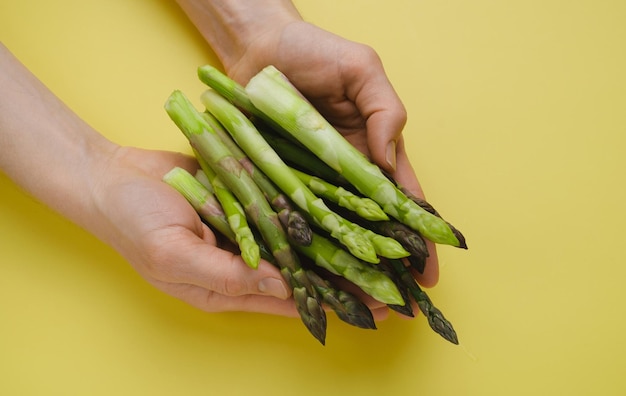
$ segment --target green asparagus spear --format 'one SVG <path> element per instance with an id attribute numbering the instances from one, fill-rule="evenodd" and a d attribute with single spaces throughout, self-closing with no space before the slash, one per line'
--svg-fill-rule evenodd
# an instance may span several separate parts
<path id="1" fill-rule="evenodd" d="M 282 130 L 282 127 L 256 109 L 248 97 L 244 87 L 224 74 L 213 66 L 209 65 L 198 67 L 198 75 L 199 79 L 247 115 L 255 117 L 261 120 L 275 131 L 282 133 L 285 137 L 289 137 L 289 134 Z"/>
<path id="2" fill-rule="evenodd" d="M 311 229 L 308 223 L 302 214 L 297 210 L 293 206 L 289 200 L 275 185 L 246 155 L 233 140 L 232 138 L 215 117 L 208 113 L 202 113 L 205 119 L 214 130 L 233 155 L 249 173 L 255 182 L 263 192 L 270 203 L 277 213 L 281 222 L 285 227 L 291 240 L 296 243 L 306 245 L 310 243 L 311 237 Z"/>
<path id="3" fill-rule="evenodd" d="M 416 269 L 419 273 L 423 273 L 425 268 L 426 260 L 429 255 L 428 248 L 424 240 L 420 234 L 394 219 L 386 221 L 369 221 L 361 217 L 357 216 L 352 212 L 338 206 L 338 204 L 329 203 L 330 208 L 349 220 L 354 222 L 365 228 L 373 231 L 378 235 L 383 235 L 394 239 L 410 254 L 406 257 L 412 267 Z"/>
<path id="4" fill-rule="evenodd" d="M 369 239 L 378 255 L 387 258 L 401 258 L 409 256 L 410 254 L 398 241 L 392 238 L 378 234 L 355 223 L 352 223 L 354 229 L 359 231 L 364 236 Z"/>
<path id="5" fill-rule="evenodd" d="M 301 253 L 315 262 L 315 264 L 327 270 L 336 275 L 340 275 L 360 287 L 363 291 L 377 300 L 386 304 L 392 304 L 403 305 L 404 301 L 396 285 L 384 274 L 374 266 L 359 260 L 328 239 L 314 232 L 312 242 L 309 246 L 297 246 L 296 249 Z"/>
<path id="6" fill-rule="evenodd" d="M 440 310 L 436 308 L 427 294 L 420 287 L 413 276 L 401 260 L 389 260 L 392 265 L 410 292 L 417 303 L 421 311 L 426 317 L 431 328 L 445 339 L 457 345 L 458 341 L 457 335 L 451 323 L 445 318 Z"/>
<path id="7" fill-rule="evenodd" d="M 298 257 L 291 247 L 276 213 L 272 209 L 263 195 L 249 175 L 227 149 L 209 125 L 181 91 L 174 91 L 167 100 L 165 108 L 169 116 L 189 140 L 192 145 L 211 167 L 242 204 L 246 213 L 259 231 L 274 256 L 283 276 L 292 288 L 296 307 L 304 324 L 314 337 L 324 344 L 326 332 L 326 316 L 321 304 L 321 299 L 300 264 Z"/>
<path id="8" fill-rule="evenodd" d="M 413 317 L 415 316 L 411 302 L 411 295 L 408 288 L 403 282 L 399 275 L 391 265 L 388 260 L 382 260 L 379 266 L 380 270 L 392 280 L 397 287 L 405 303 L 401 305 L 393 304 L 386 304 L 389 308 L 399 313 L 408 317 Z"/>
<path id="9" fill-rule="evenodd" d="M 200 80 L 234 105 L 249 114 L 254 115 L 263 115 L 256 110 L 249 99 L 244 87 L 233 80 L 211 65 L 206 65 L 198 68 L 198 76 Z"/>
<path id="10" fill-rule="evenodd" d="M 433 242 L 458 246 L 460 242 L 445 221 L 427 212 L 407 197 L 390 181 L 384 176 L 379 167 L 371 162 L 335 130 L 332 126 L 289 82 L 282 73 L 272 66 L 268 66 L 252 78 L 245 88 L 247 94 L 254 107 L 273 120 L 336 171 L 340 173 L 364 195 L 376 201 L 387 213 L 414 229 Z"/>
<path id="11" fill-rule="evenodd" d="M 224 74 L 216 68 L 210 65 L 198 67 L 198 75 L 199 79 L 245 113 L 254 116 L 252 120 L 258 130 L 284 161 L 295 166 L 306 164 L 301 170 L 305 171 L 315 176 L 331 182 L 337 181 L 342 186 L 348 182 L 342 176 L 302 146 L 293 143 L 297 142 L 292 137 L 270 118 L 253 106 L 244 87 Z M 278 136 L 268 130 L 268 129 L 282 134 Z"/>
<path id="12" fill-rule="evenodd" d="M 212 186 L 216 196 L 222 207 L 226 216 L 231 229 L 235 233 L 237 245 L 239 246 L 241 255 L 245 263 L 252 268 L 257 268 L 260 261 L 260 250 L 258 245 L 248 224 L 245 213 L 239 202 L 201 155 L 194 149 L 197 160 Z"/>
<path id="13" fill-rule="evenodd" d="M 414 195 L 407 190 L 401 187 L 399 187 L 407 197 L 413 201 L 419 206 L 428 212 L 442 219 L 442 216 L 435 209 L 430 203 L 423 199 Z M 459 241 L 459 245 L 457 247 L 464 249 L 468 248 L 464 235 L 456 228 L 450 223 L 446 221 L 451 230 Z"/>
<path id="14" fill-rule="evenodd" d="M 368 198 L 359 196 L 339 186 L 336 186 L 320 178 L 308 174 L 293 168 L 292 171 L 310 188 L 312 192 L 319 196 L 332 201 L 343 207 L 356 213 L 362 218 L 373 221 L 379 221 L 388 220 L 389 218 L 376 202 Z"/>
<path id="15" fill-rule="evenodd" d="M 313 154 L 283 137 L 276 136 L 259 127 L 265 139 L 283 159 L 291 165 L 311 174 L 347 189 L 347 182 L 343 176 Z M 213 67 L 208 65 L 199 68 L 198 73 L 201 80 L 225 97 L 234 104 L 249 113 L 263 119 L 264 123 L 268 123 L 275 129 L 285 135 L 285 130 L 265 114 L 254 106 L 245 88 L 229 78 Z M 441 217 L 428 202 L 413 195 L 401 187 L 397 186 L 406 196 L 415 202 L 426 211 L 436 216 Z M 451 230 L 459 242 L 458 247 L 467 248 L 464 236 L 460 231 L 447 222 Z M 396 184 L 391 177 L 390 180 Z"/>
<path id="16" fill-rule="evenodd" d="M 279 155 L 282 159 L 292 167 L 320 178 L 326 181 L 347 189 L 351 187 L 346 179 L 304 147 L 295 144 L 291 141 L 268 131 L 261 127 L 257 128 L 267 142 Z"/>
<path id="17" fill-rule="evenodd" d="M 264 138 L 272 147 L 289 165 L 302 171 L 316 176 L 324 180 L 333 182 L 345 189 L 349 189 L 350 185 L 341 175 L 306 149 L 284 138 L 259 128 Z M 406 258 L 409 262 L 419 273 L 423 273 L 429 252 L 422 236 L 414 230 L 393 219 L 388 221 L 370 222 L 365 225 L 361 221 L 361 225 L 378 233 L 396 239 L 411 255 Z M 358 217 L 351 215 L 337 205 L 329 207 L 342 216 L 353 222 L 359 222 Z M 407 194 L 407 196 L 431 213 L 439 216 L 426 201 Z M 462 247 L 466 247 L 464 237 L 450 224 L 451 229 L 459 239 Z"/>
<path id="18" fill-rule="evenodd" d="M 323 301 L 333 310 L 342 321 L 360 328 L 369 329 L 377 329 L 371 311 L 359 298 L 348 292 L 340 289 L 327 279 L 319 275 L 309 267 L 305 269 L 307 276 L 317 291 L 321 296 Z M 264 243 L 260 240 L 259 244 L 264 259 L 275 265 L 277 261 L 272 257 L 266 257 L 266 248 Z M 306 261 L 309 258 L 303 257 Z"/>
<path id="19" fill-rule="evenodd" d="M 345 322 L 358 327 L 366 329 L 377 329 L 370 309 L 360 300 L 355 296 L 348 292 L 340 289 L 335 286 L 329 281 L 323 278 L 310 269 L 307 273 L 309 278 L 318 291 L 322 296 L 325 303 L 336 313 L 339 318 Z"/>
<path id="20" fill-rule="evenodd" d="M 202 95 L 202 100 L 208 110 L 214 114 L 254 162 L 303 209 L 310 215 L 317 224 L 328 231 L 341 242 L 356 256 L 366 261 L 374 263 L 380 261 L 376 255 L 392 258 L 405 257 L 409 254 L 397 241 L 374 233 L 344 219 L 333 212 L 316 196 L 307 187 L 290 169 L 265 141 L 249 120 L 234 106 L 221 96 L 210 89 Z M 360 245 L 354 242 L 356 237 L 361 238 Z M 369 240 L 370 246 L 362 245 Z M 371 247 L 373 252 L 365 251 Z"/>
<path id="21" fill-rule="evenodd" d="M 214 194 L 213 186 L 211 184 L 208 178 L 204 172 L 201 168 L 199 168 L 194 175 L 197 181 L 201 183 L 205 188 L 213 194 Z"/>
<path id="22" fill-rule="evenodd" d="M 312 193 L 307 186 L 298 179 L 289 168 L 265 141 L 245 115 L 220 95 L 212 90 L 208 90 L 200 97 L 208 111 L 216 117 L 248 156 L 293 202 L 312 217 L 316 224 L 326 230 L 344 245 L 356 256 L 366 261 L 374 263 L 379 261 L 374 247 L 366 236 L 354 229 L 353 224 L 331 211 L 323 201 Z"/>
<path id="23" fill-rule="evenodd" d="M 428 212 L 440 218 L 443 218 L 433 206 L 428 202 L 424 199 L 415 195 L 411 192 L 402 186 L 388 173 L 383 171 L 383 174 L 399 189 L 410 199 L 423 209 Z M 462 233 L 456 228 L 451 224 L 447 222 L 448 225 L 452 231 L 459 241 L 459 245 L 457 247 L 464 249 L 467 249 L 466 239 Z"/>
<path id="24" fill-rule="evenodd" d="M 398 221 L 391 221 L 379 222 L 371 224 L 374 228 L 373 229 L 383 235 L 386 235 L 395 239 L 401 243 L 403 247 L 409 251 L 413 256 L 420 257 L 428 257 L 429 255 L 427 245 L 421 235 Z"/>
<path id="25" fill-rule="evenodd" d="M 214 195 L 192 175 L 182 168 L 176 167 L 163 176 L 163 180 L 183 195 L 196 211 L 201 218 L 223 235 L 227 237 L 231 242 L 236 243 L 236 237 L 227 220 L 222 207 Z"/>

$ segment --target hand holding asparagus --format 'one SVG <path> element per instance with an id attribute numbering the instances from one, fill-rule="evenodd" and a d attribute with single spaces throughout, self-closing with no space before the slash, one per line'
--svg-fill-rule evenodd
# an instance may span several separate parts
<path id="1" fill-rule="evenodd" d="M 295 301 L 304 324 L 321 343 L 325 343 L 326 319 L 321 305 L 324 301 L 344 320 L 359 327 L 374 328 L 362 305 L 355 302 L 354 297 L 335 287 L 312 268 L 304 268 L 300 259 L 347 280 L 375 299 L 401 312 L 413 313 L 410 307 L 412 298 L 426 315 L 433 329 L 451 342 L 458 343 L 453 327 L 418 286 L 406 265 L 412 262 L 421 267 L 429 253 L 423 239 L 466 249 L 465 239 L 459 231 L 441 217 L 429 204 L 410 195 L 341 136 L 289 82 L 278 70 L 270 66 L 254 76 L 245 89 L 210 66 L 199 68 L 200 79 L 212 88 L 200 95 L 207 112 L 198 112 L 181 92 L 175 91 L 166 103 L 166 111 L 189 140 L 201 166 L 216 191 L 230 199 L 220 199 L 230 230 L 223 233 L 239 245 L 242 253 L 250 257 L 250 240 L 271 253 L 268 259 L 280 268 L 284 277 L 292 287 Z M 304 243 L 288 237 L 289 222 L 281 221 L 278 213 L 301 213 L 302 221 L 311 228 Z M 200 213 L 208 194 L 202 191 L 196 195 L 180 190 Z M 254 233 L 261 235 L 262 240 L 254 239 Z M 281 205 L 276 205 L 275 197 L 280 197 Z M 223 227 L 224 221 L 215 223 Z M 166 178 L 172 184 L 172 177 Z"/>

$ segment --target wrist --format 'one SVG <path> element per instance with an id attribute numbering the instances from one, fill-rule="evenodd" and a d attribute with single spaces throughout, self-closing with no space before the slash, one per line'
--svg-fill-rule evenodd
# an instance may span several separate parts
<path id="1" fill-rule="evenodd" d="M 99 163 L 106 161 L 107 155 L 114 150 L 115 145 L 94 130 L 74 113 L 9 52 L 7 48 L 0 45 L 0 92 L 6 93 L 0 97 L 0 169 L 17 184 L 27 192 L 53 209 L 83 226 L 90 207 L 89 200 L 91 184 Z"/>
<path id="2" fill-rule="evenodd" d="M 257 40 L 261 40 L 275 32 L 279 32 L 287 25 L 295 21 L 302 21 L 301 16 L 291 1 L 287 0 L 227 0 L 218 2 L 202 0 L 176 0 L 217 55 L 227 72 L 241 59 L 246 52 Z"/>

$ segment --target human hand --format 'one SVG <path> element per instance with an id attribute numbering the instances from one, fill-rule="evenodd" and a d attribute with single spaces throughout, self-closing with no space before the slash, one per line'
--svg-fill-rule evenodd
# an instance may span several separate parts
<path id="1" fill-rule="evenodd" d="M 278 270 L 267 262 L 262 262 L 257 270 L 249 269 L 239 256 L 221 246 L 212 231 L 202 223 L 192 207 L 179 193 L 162 181 L 162 177 L 176 165 L 192 171 L 198 167 L 193 158 L 180 154 L 118 146 L 104 137 L 81 119 L 49 90 L 0 43 L 0 89 L 12 95 L 0 95 L 0 141 L 8 144 L 0 144 L 0 169 L 29 193 L 114 248 L 149 282 L 164 292 L 206 311 L 250 311 L 297 316 L 293 299 L 288 299 L 290 291 Z"/>
<path id="2" fill-rule="evenodd" d="M 162 176 L 175 166 L 182 167 L 193 173 L 198 166 L 193 158 L 171 152 L 143 150 L 129 147 L 118 147 L 101 173 L 93 189 L 94 202 L 96 207 L 92 230 L 111 245 L 150 283 L 162 291 L 203 310 L 211 312 L 224 311 L 248 311 L 298 317 L 293 299 L 287 299 L 292 292 L 278 270 L 263 259 L 256 270 L 249 268 L 230 243 L 219 238 L 204 224 L 189 203 L 176 191 L 162 181 Z M 365 295 L 361 295 L 378 321 L 388 314 L 384 305 Z"/>
<path id="3" fill-rule="evenodd" d="M 356 147 L 393 176 L 399 183 L 417 196 L 425 197 L 407 155 L 401 133 L 406 121 L 406 110 L 385 74 L 381 60 L 372 48 L 345 39 L 296 18 L 275 24 L 266 24 L 269 28 L 252 40 L 238 58 L 230 58 L 225 67 L 230 77 L 243 84 L 264 67 L 271 64 L 283 72 L 307 99 Z M 427 242 L 431 253 L 423 274 L 416 273 L 416 277 L 423 286 L 433 286 L 438 281 L 438 263 L 434 244 Z"/>
<path id="4" fill-rule="evenodd" d="M 263 260 L 257 270 L 250 269 L 238 255 L 228 249 L 228 244 L 218 246 L 219 239 L 201 220 L 189 203 L 176 191 L 160 180 L 174 165 L 193 171 L 198 167 L 193 158 L 170 152 L 144 150 L 127 147 L 119 147 L 105 166 L 93 188 L 94 212 L 93 221 L 88 225 L 95 234 L 115 248 L 147 281 L 162 291 L 205 311 L 251 311 L 297 317 L 294 302 L 289 298 L 290 290 L 277 269 Z"/>

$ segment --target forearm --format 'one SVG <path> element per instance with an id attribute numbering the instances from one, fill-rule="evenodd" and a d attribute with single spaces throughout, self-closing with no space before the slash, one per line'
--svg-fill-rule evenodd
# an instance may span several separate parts
<path id="1" fill-rule="evenodd" d="M 300 15 L 290 0 L 225 0 L 221 1 L 201 0 L 176 0 L 186 14 L 215 52 L 227 71 L 240 59 L 253 41 L 261 37 L 265 32 L 275 29 L 280 29 L 285 25 L 295 20 L 301 20 Z"/>
<path id="2" fill-rule="evenodd" d="M 88 197 L 96 167 L 102 165 L 116 146 L 97 133 L 78 117 L 19 62 L 4 45 L 0 45 L 0 169 L 19 185 L 36 198 L 80 225 L 86 227 L 91 204 Z"/>

